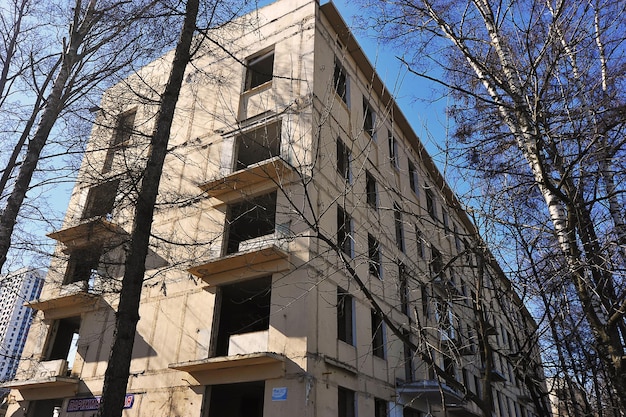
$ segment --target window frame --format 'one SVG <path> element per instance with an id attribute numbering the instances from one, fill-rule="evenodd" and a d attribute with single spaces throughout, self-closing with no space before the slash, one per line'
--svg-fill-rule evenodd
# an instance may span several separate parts
<path id="1" fill-rule="evenodd" d="M 265 52 L 260 53 L 249 58 L 246 61 L 245 67 L 244 92 L 252 91 L 253 90 L 264 85 L 272 82 L 274 77 L 274 70 L 275 52 L 273 48 Z M 272 72 L 269 74 L 254 69 L 253 68 L 271 57 Z M 265 77 L 260 77 L 260 81 L 255 79 L 255 75 Z"/>
<path id="2" fill-rule="evenodd" d="M 337 137 L 336 148 L 337 155 L 336 156 L 336 167 L 339 174 L 347 183 L 351 183 L 351 151 L 343 140 L 339 137 Z"/>
<path id="3" fill-rule="evenodd" d="M 376 114 L 367 98 L 364 95 L 363 100 L 363 131 L 367 133 L 373 140 L 376 140 L 375 128 L 376 120 Z"/>
<path id="4" fill-rule="evenodd" d="M 335 92 L 341 99 L 341 101 L 349 107 L 349 90 L 349 77 L 345 68 L 341 63 L 339 59 L 335 55 L 334 60 L 333 83 Z"/>
<path id="5" fill-rule="evenodd" d="M 404 232 L 404 227 L 402 217 L 402 213 L 401 208 L 398 203 L 394 202 L 393 205 L 394 220 L 395 236 L 395 242 L 397 247 L 401 252 L 405 253 Z"/>
<path id="6" fill-rule="evenodd" d="M 380 280 L 382 280 L 382 272 L 381 255 L 380 244 L 378 240 L 372 235 L 368 233 L 368 267 L 370 275 L 374 276 Z"/>
<path id="7" fill-rule="evenodd" d="M 366 201 L 371 208 L 377 210 L 378 206 L 378 200 L 377 183 L 376 179 L 370 172 L 366 170 Z"/>
<path id="8" fill-rule="evenodd" d="M 428 213 L 432 219 L 437 220 L 438 220 L 437 213 L 436 197 L 435 196 L 433 192 L 430 188 L 426 188 L 425 190 L 426 202 L 426 208 Z"/>
<path id="9" fill-rule="evenodd" d="M 342 252 L 349 256 L 351 259 L 354 255 L 354 235 L 353 220 L 351 216 L 346 212 L 344 208 L 337 204 L 337 243 Z"/>
<path id="10" fill-rule="evenodd" d="M 357 411 L 356 392 L 347 388 L 338 385 L 337 389 L 338 393 L 337 412 L 337 417 L 357 417 Z"/>
<path id="11" fill-rule="evenodd" d="M 386 359 L 385 336 L 385 331 L 384 322 L 382 318 L 372 308 L 371 313 L 371 343 L 372 355 L 381 359 Z"/>
<path id="12" fill-rule="evenodd" d="M 356 346 L 355 327 L 355 310 L 354 297 L 348 292 L 341 287 L 337 287 L 337 302 L 336 306 L 337 320 L 337 339 L 352 346 Z"/>
<path id="13" fill-rule="evenodd" d="M 394 169 L 399 170 L 400 166 L 399 157 L 399 147 L 397 139 L 394 134 L 392 130 L 388 130 L 388 145 L 389 159 Z"/>

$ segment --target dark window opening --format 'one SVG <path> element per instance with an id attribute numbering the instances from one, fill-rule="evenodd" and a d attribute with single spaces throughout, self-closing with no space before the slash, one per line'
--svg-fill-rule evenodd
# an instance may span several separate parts
<path id="1" fill-rule="evenodd" d="M 281 123 L 277 121 L 240 134 L 236 138 L 236 148 L 235 171 L 245 169 L 249 166 L 280 155 L 281 131 Z"/>
<path id="2" fill-rule="evenodd" d="M 248 60 L 247 65 L 245 91 L 247 91 L 266 83 L 272 80 L 273 76 L 274 54 L 274 50 L 268 53 Z"/>
<path id="3" fill-rule="evenodd" d="M 334 67 L 334 74 L 333 79 L 335 91 L 341 98 L 344 103 L 348 104 L 348 83 L 347 74 L 345 70 L 341 64 L 335 56 Z"/>
<path id="4" fill-rule="evenodd" d="M 401 208 L 394 202 L 394 218 L 395 230 L 396 244 L 399 250 L 400 249 L 403 253 L 405 249 L 404 242 L 404 236 L 402 216 Z"/>
<path id="5" fill-rule="evenodd" d="M 39 400 L 30 402 L 27 417 L 51 417 L 60 415 L 62 410 L 63 402 L 63 398 L 59 399 Z"/>
<path id="6" fill-rule="evenodd" d="M 426 189 L 425 192 L 426 199 L 427 211 L 431 217 L 435 220 L 437 220 L 437 214 L 436 209 L 435 198 L 432 191 L 430 189 Z"/>
<path id="7" fill-rule="evenodd" d="M 114 206 L 119 183 L 119 179 L 114 181 L 110 181 L 94 186 L 89 189 L 85 205 L 83 212 L 82 219 L 86 219 L 94 217 L 103 217 L 107 218 L 111 216 Z"/>
<path id="8" fill-rule="evenodd" d="M 102 172 L 106 173 L 111 170 L 116 153 L 120 150 L 129 145 L 130 139 L 133 133 L 134 126 L 136 115 L 136 111 L 131 111 L 118 116 L 118 118 L 114 134 L 110 146 L 107 151 L 107 154 L 105 158 Z"/>
<path id="9" fill-rule="evenodd" d="M 381 261 L 380 244 L 372 235 L 368 234 L 368 245 L 369 267 L 369 273 L 379 279 L 382 279 L 381 266 Z"/>
<path id="10" fill-rule="evenodd" d="M 356 399 L 355 392 L 351 390 L 342 387 L 338 387 L 338 417 L 356 417 Z"/>
<path id="11" fill-rule="evenodd" d="M 379 398 L 375 398 L 374 403 L 375 401 L 375 417 L 387 417 L 388 415 L 388 405 L 387 401 L 384 400 Z"/>
<path id="12" fill-rule="evenodd" d="M 345 181 L 350 182 L 350 165 L 351 155 L 350 151 L 341 139 L 337 137 L 337 170 L 341 176 Z"/>
<path id="13" fill-rule="evenodd" d="M 372 176 L 370 172 L 366 171 L 366 200 L 368 205 L 376 210 L 378 201 L 377 194 L 377 186 L 376 179 Z"/>
<path id="14" fill-rule="evenodd" d="M 48 337 L 46 361 L 50 361 L 62 359 L 67 361 L 67 371 L 69 375 L 72 368 L 76 352 L 81 322 L 80 317 L 72 317 L 58 320 L 52 323 Z"/>
<path id="15" fill-rule="evenodd" d="M 442 220 L 444 228 L 444 232 L 447 234 L 448 234 L 450 230 L 449 225 L 449 216 L 447 211 L 442 207 Z"/>
<path id="16" fill-rule="evenodd" d="M 338 339 L 352 345 L 354 344 L 353 325 L 353 315 L 354 311 L 353 302 L 353 297 L 339 286 L 337 292 L 337 321 Z"/>
<path id="17" fill-rule="evenodd" d="M 345 254 L 351 257 L 353 253 L 353 237 L 352 220 L 350 216 L 339 206 L 337 206 L 337 239 L 338 245 Z"/>
<path id="18" fill-rule="evenodd" d="M 275 230 L 275 221 L 277 192 L 271 193 L 257 197 L 235 204 L 229 206 L 227 212 L 228 237 L 226 247 L 226 254 L 236 253 L 241 250 L 248 249 L 241 243 L 257 238 L 273 234 Z"/>
<path id="19" fill-rule="evenodd" d="M 397 169 L 399 168 L 399 158 L 398 143 L 392 132 L 393 131 L 388 131 L 388 140 L 389 154 L 389 158 L 391 162 L 393 167 Z"/>
<path id="20" fill-rule="evenodd" d="M 443 355 L 444 368 L 445 372 L 453 378 L 456 379 L 457 377 L 456 370 L 456 366 L 453 358 L 447 355 Z"/>
<path id="21" fill-rule="evenodd" d="M 406 406 L 403 410 L 403 417 L 421 417 L 421 413 L 418 411 L 414 409 L 407 407 Z"/>
<path id="22" fill-rule="evenodd" d="M 414 164 L 409 160 L 408 163 L 408 170 L 410 185 L 411 190 L 418 196 L 419 196 L 419 182 L 417 170 Z"/>
<path id="23" fill-rule="evenodd" d="M 375 137 L 375 132 L 374 128 L 375 120 L 375 115 L 368 101 L 363 97 L 363 111 L 364 117 L 363 126 L 363 130 L 367 133 L 373 138 Z"/>
<path id="24" fill-rule="evenodd" d="M 431 249 L 431 261 L 430 263 L 431 275 L 434 280 L 443 280 L 445 277 L 443 273 L 443 262 L 441 252 L 433 246 Z"/>
<path id="25" fill-rule="evenodd" d="M 252 382 L 218 385 L 211 386 L 210 397 L 209 416 L 249 417 L 263 417 L 265 381 L 256 381 Z"/>
<path id="26" fill-rule="evenodd" d="M 269 325 L 271 294 L 271 276 L 266 277 L 220 287 L 221 306 L 217 318 L 219 322 L 215 350 L 215 356 L 226 356 L 238 348 L 231 343 L 231 336 L 269 330 Z M 254 346 L 250 347 L 265 351 L 268 346 Z"/>
<path id="27" fill-rule="evenodd" d="M 410 339 L 410 335 L 409 331 L 405 329 L 402 332 L 404 340 L 403 343 L 404 368 L 405 374 L 405 381 L 410 382 L 414 381 L 414 375 L 413 358 L 415 353 L 408 342 Z"/>
<path id="28" fill-rule="evenodd" d="M 372 348 L 372 352 L 374 356 L 384 359 L 385 357 L 385 347 L 384 334 L 383 321 L 381 317 L 373 310 L 371 312 Z"/>
<path id="29" fill-rule="evenodd" d="M 98 273 L 98 268 L 103 250 L 99 247 L 94 247 L 85 249 L 76 250 L 71 253 L 64 278 L 63 285 L 78 282 L 88 282 L 92 287 Z"/>
<path id="30" fill-rule="evenodd" d="M 425 247 L 424 238 L 423 234 L 416 224 L 415 226 L 416 242 L 417 254 L 419 258 L 424 259 L 426 255 L 425 252 Z"/>
<path id="31" fill-rule="evenodd" d="M 409 274 L 407 268 L 403 263 L 399 262 L 398 265 L 399 284 L 400 302 L 401 312 L 410 317 L 409 304 Z"/>

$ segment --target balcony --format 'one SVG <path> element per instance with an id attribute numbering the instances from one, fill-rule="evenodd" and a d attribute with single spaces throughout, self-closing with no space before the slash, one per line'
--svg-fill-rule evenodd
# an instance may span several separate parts
<path id="1" fill-rule="evenodd" d="M 24 391 L 29 391 L 33 397 L 35 389 L 40 392 L 36 396 L 43 398 L 56 398 L 53 396 L 47 396 L 46 393 L 53 395 L 60 390 L 67 389 L 74 390 L 78 387 L 79 378 L 70 376 L 68 372 L 68 362 L 63 359 L 44 361 L 37 363 L 27 371 L 18 374 L 15 380 L 0 384 L 0 387 L 20 390 L 25 399 L 30 396 L 24 395 Z"/>
<path id="2" fill-rule="evenodd" d="M 396 390 L 398 395 L 404 404 L 409 404 L 413 402 L 417 399 L 430 402 L 428 403 L 440 403 L 443 395 L 443 398 L 446 404 L 457 404 L 463 402 L 463 395 L 444 383 L 436 380 L 417 380 L 419 381 L 407 382 L 398 385 Z"/>
<path id="3" fill-rule="evenodd" d="M 128 233 L 118 225 L 107 220 L 101 217 L 97 217 L 85 221 L 78 225 L 48 234 L 48 237 L 63 243 L 69 248 L 81 247 L 108 242 L 127 239 Z"/>
<path id="4" fill-rule="evenodd" d="M 276 184 L 283 185 L 293 180 L 294 174 L 293 168 L 286 163 L 281 157 L 276 156 L 249 165 L 226 176 L 205 183 L 199 186 L 208 196 L 220 200 L 221 204 L 225 204 L 237 199 L 241 199 L 242 194 L 244 195 L 253 193 L 253 190 L 257 190 L 265 184 L 272 188 L 276 188 Z"/>

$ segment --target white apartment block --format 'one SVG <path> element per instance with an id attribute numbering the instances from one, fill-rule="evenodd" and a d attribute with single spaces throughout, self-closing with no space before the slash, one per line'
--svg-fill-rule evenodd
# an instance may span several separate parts
<path id="1" fill-rule="evenodd" d="M 479 416 L 481 411 L 472 397 L 491 402 L 496 416 L 534 417 L 543 391 L 541 363 L 531 335 L 535 324 L 493 260 L 472 250 L 479 241 L 476 230 L 331 2 L 321 5 L 314 0 L 280 0 L 206 33 L 222 47 L 204 41 L 187 71 L 172 130 L 156 211 L 128 384 L 125 416 L 348 417 Z M 12 382 L 8 416 L 92 416 L 97 405 L 110 351 L 123 268 L 125 244 L 131 229 L 136 186 L 147 155 L 157 106 L 153 100 L 167 78 L 170 53 L 106 92 L 62 229 L 49 234 L 59 245 L 40 298 L 31 304 L 40 319 L 29 335 L 23 364 Z"/>
<path id="2" fill-rule="evenodd" d="M 13 379 L 18 366 L 19 361 L 33 317 L 33 310 L 24 304 L 39 297 L 43 284 L 43 279 L 39 271 L 23 269 L 0 278 L 0 381 L 7 381 Z"/>

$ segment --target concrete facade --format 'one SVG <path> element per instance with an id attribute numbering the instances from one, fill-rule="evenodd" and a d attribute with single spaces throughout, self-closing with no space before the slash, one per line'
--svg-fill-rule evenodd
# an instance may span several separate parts
<path id="1" fill-rule="evenodd" d="M 486 337 L 501 352 L 520 354 L 526 348 L 524 329 L 532 328 L 532 321 L 494 264 L 486 265 L 479 286 L 470 249 L 475 229 L 348 30 L 334 6 L 309 0 L 281 0 L 209 32 L 230 54 L 205 41 L 188 72 L 177 109 L 159 195 L 129 379 L 126 416 L 325 416 L 366 417 L 436 415 L 476 415 L 479 409 L 458 390 L 436 379 L 433 369 L 405 345 L 373 310 L 364 288 L 396 327 L 474 393 L 481 391 L 485 380 L 492 391 L 498 416 L 531 417 L 535 411 L 526 388 L 503 353 L 489 359 L 487 369 L 478 348 Z M 125 242 L 131 229 L 135 191 L 146 158 L 156 105 L 152 101 L 167 78 L 169 54 L 105 93 L 63 228 L 49 235 L 60 242 L 41 297 L 31 304 L 42 320 L 30 333 L 22 367 L 8 387 L 12 387 L 8 416 L 91 416 L 102 389 L 123 270 Z M 489 332 L 477 333 L 472 300 L 478 292 L 488 308 Z M 528 351 L 532 361 L 540 368 L 537 353 Z"/>

